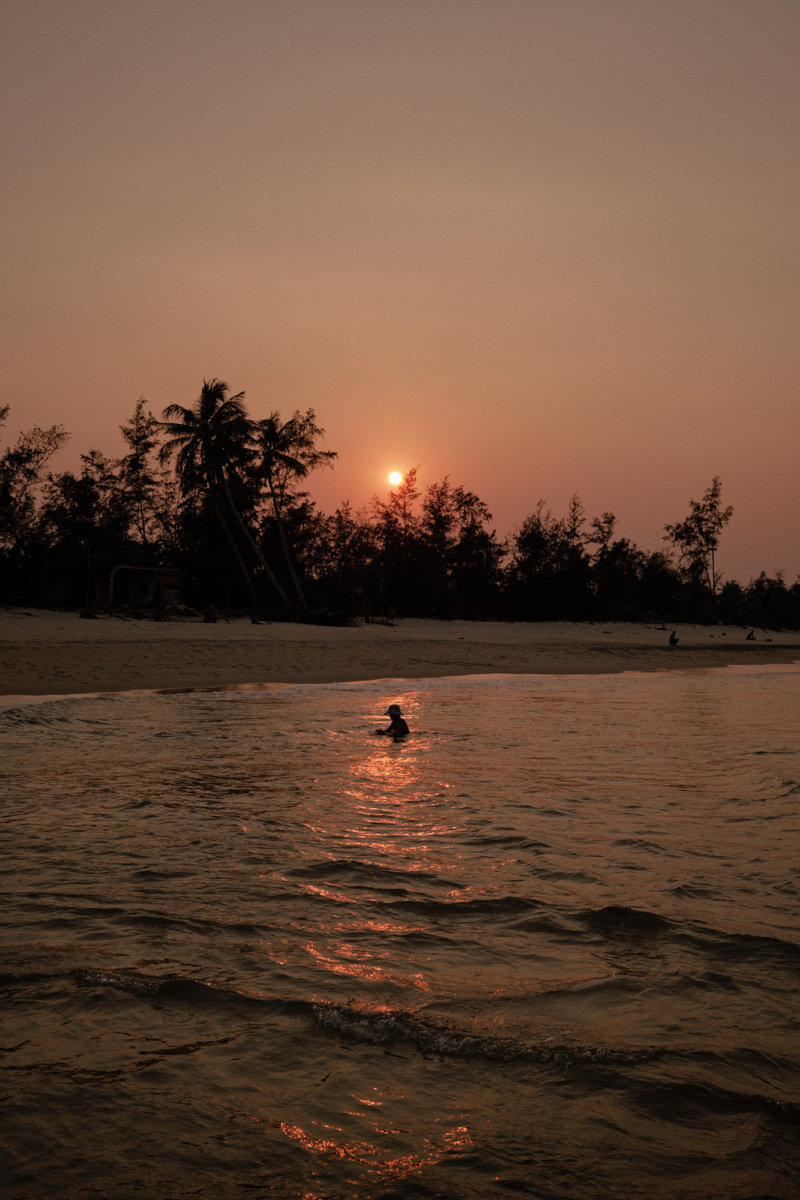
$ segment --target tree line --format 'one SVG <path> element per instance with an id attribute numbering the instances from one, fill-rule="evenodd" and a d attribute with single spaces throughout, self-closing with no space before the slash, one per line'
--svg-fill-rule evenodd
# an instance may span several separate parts
<path id="1" fill-rule="evenodd" d="M 776 628 L 800 627 L 800 585 L 762 574 L 745 585 L 721 580 L 716 563 L 720 538 L 734 511 L 723 503 L 718 476 L 683 519 L 664 526 L 664 548 L 648 553 L 617 533 L 617 519 L 611 511 L 589 519 L 577 494 L 558 518 L 540 501 L 512 537 L 498 538 L 488 506 L 475 494 L 446 477 L 421 490 L 414 468 L 388 494 L 357 511 L 346 501 L 332 514 L 321 513 L 306 489 L 310 473 L 333 465 L 337 452 L 323 448 L 324 433 L 313 409 L 252 419 L 241 392 L 233 396 L 225 382 L 206 380 L 194 405 L 171 404 L 157 419 L 140 398 L 128 422 L 120 427 L 127 452 L 113 460 L 94 449 L 80 456 L 80 471 L 51 472 L 49 463 L 70 437 L 60 425 L 26 431 L 0 455 L 0 601 L 84 610 L 146 608 L 158 617 L 183 608 L 248 612 L 254 617 L 326 621 L 389 620 L 402 615 L 445 619 L 715 621 Z M 10 413 L 0 406 L 0 427 Z"/>

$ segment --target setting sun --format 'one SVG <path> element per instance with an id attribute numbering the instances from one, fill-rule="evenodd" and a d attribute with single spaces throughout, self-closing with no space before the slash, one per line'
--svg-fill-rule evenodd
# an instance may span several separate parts
<path id="1" fill-rule="evenodd" d="M 403 477 L 401 473 L 397 471 L 392 471 L 388 476 L 388 480 L 391 485 L 396 486 L 402 483 Z"/>

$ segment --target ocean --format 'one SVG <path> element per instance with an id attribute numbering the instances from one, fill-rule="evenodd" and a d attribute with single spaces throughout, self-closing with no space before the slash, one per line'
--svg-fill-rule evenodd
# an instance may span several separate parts
<path id="1" fill-rule="evenodd" d="M 135 693 L 0 703 L 3 852 L 0 1174 L 5 1200 L 116 1198 L 143 1200 L 535 1197 L 556 1200 L 746 1200 L 800 1196 L 800 666 L 587 677 L 498 676 L 159 694 Z M 400 702 L 413 734 L 399 743 L 375 735 L 390 702 Z"/>

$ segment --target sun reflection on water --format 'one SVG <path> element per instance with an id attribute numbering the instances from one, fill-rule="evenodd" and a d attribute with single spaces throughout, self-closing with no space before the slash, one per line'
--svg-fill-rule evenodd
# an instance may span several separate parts
<path id="1" fill-rule="evenodd" d="M 317 964 L 333 974 L 356 978 L 366 983 L 382 983 L 404 988 L 409 986 L 425 991 L 430 990 L 430 986 L 421 972 L 407 973 L 387 969 L 380 964 L 380 960 L 389 960 L 392 956 L 388 948 L 373 950 L 357 946 L 349 942 L 330 940 L 326 948 L 309 941 L 304 948 L 306 952 Z"/>
<path id="2" fill-rule="evenodd" d="M 343 1108 L 343 1115 L 363 1127 L 364 1131 L 360 1136 L 347 1136 L 344 1129 L 321 1121 L 313 1121 L 306 1127 L 286 1121 L 279 1122 L 284 1135 L 302 1147 L 310 1156 L 323 1161 L 328 1160 L 345 1161 L 388 1183 L 406 1179 L 438 1164 L 443 1158 L 467 1151 L 473 1146 L 473 1140 L 466 1125 L 453 1123 L 420 1139 L 418 1130 L 413 1131 L 413 1140 L 418 1141 L 419 1150 L 396 1153 L 397 1142 L 407 1145 L 412 1139 L 412 1130 L 403 1128 L 402 1122 L 388 1117 L 384 1110 L 388 1098 L 375 1087 L 376 1096 L 363 1098 L 351 1095 L 348 1107 Z M 393 1107 L 403 1103 L 404 1096 L 392 1096 Z M 311 1191 L 303 1194 L 308 1197 L 322 1197 L 322 1192 Z M 385 1144 L 388 1137 L 395 1146 Z"/>
<path id="3" fill-rule="evenodd" d="M 431 992 L 431 952 L 424 938 L 429 926 L 415 906 L 406 920 L 401 906 L 411 897 L 457 898 L 463 867 L 454 851 L 457 843 L 448 783 L 430 772 L 431 748 L 436 736 L 422 731 L 422 706 L 415 696 L 404 696 L 402 706 L 412 728 L 412 736 L 398 743 L 362 731 L 380 720 L 373 709 L 365 713 L 358 733 L 332 736 L 340 767 L 338 790 L 325 799 L 310 824 L 305 858 L 284 880 L 311 901 L 295 924 L 297 949 L 333 989 L 336 981 L 352 980 L 369 989 L 372 1003 L 382 994 L 408 990 L 417 994 Z M 397 969 L 396 942 L 420 935 L 405 972 Z M 395 697 L 391 696 L 377 706 L 380 714 Z"/>

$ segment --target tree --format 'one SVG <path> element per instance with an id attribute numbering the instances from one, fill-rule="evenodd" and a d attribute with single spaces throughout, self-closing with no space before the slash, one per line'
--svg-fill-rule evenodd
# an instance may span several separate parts
<path id="1" fill-rule="evenodd" d="M 34 511 L 34 494 L 41 481 L 46 466 L 55 453 L 66 443 L 70 435 L 58 424 L 45 429 L 36 426 L 20 435 L 13 448 L 8 448 L 0 459 L 0 546 L 8 550 L 18 547 L 29 532 Z M 0 409 L 0 425 L 7 419 L 9 408 L 8 404 Z"/>
<path id="2" fill-rule="evenodd" d="M 420 538 L 419 520 L 414 508 L 420 494 L 417 484 L 417 468 L 406 471 L 401 484 L 390 492 L 386 501 L 382 501 L 375 495 L 372 500 L 373 524 L 377 548 L 377 562 L 380 573 L 380 610 L 385 615 L 390 610 L 413 614 L 421 608 L 418 582 Z"/>
<path id="3" fill-rule="evenodd" d="M 617 517 L 612 512 L 607 511 L 592 520 L 586 542 L 597 547 L 591 561 L 591 571 L 594 588 L 597 615 L 614 619 L 635 619 L 642 614 L 642 609 L 647 607 L 644 603 L 644 579 L 649 568 L 647 555 L 626 538 L 614 538 Z"/>
<path id="4" fill-rule="evenodd" d="M 253 433 L 255 453 L 251 467 L 251 476 L 257 485 L 265 485 L 278 533 L 282 552 L 300 607 L 305 609 L 307 605 L 289 545 L 285 521 L 287 505 L 291 499 L 298 499 L 296 488 L 297 481 L 305 478 L 313 468 L 323 465 L 332 465 L 337 452 L 318 450 L 316 443 L 324 434 L 324 430 L 317 426 L 314 409 L 309 408 L 304 415 L 297 411 L 283 425 L 278 411 L 254 424 Z"/>
<path id="5" fill-rule="evenodd" d="M 377 548 L 374 529 L 365 513 L 354 513 L 349 502 L 343 502 L 332 515 L 322 517 L 317 533 L 309 549 L 308 561 L 312 577 L 326 602 L 341 611 L 350 612 L 369 619 L 372 614 L 371 593 L 375 584 L 375 567 Z"/>
<path id="6" fill-rule="evenodd" d="M 751 579 L 746 592 L 739 590 L 743 603 L 739 618 L 755 626 L 774 629 L 787 628 L 797 628 L 800 621 L 800 580 L 791 588 L 787 587 L 781 572 L 777 572 L 775 577 L 770 577 L 763 570 L 756 579 Z M 731 584 L 726 584 L 722 591 L 722 601 L 730 603 L 731 597 Z"/>
<path id="7" fill-rule="evenodd" d="M 606 510 L 600 517 L 593 518 L 590 527 L 590 532 L 586 539 L 589 544 L 594 544 L 598 546 L 597 558 L 601 558 L 608 554 L 611 546 L 617 519 L 615 514 Z"/>
<path id="8" fill-rule="evenodd" d="M 589 559 L 585 549 L 584 511 L 578 495 L 571 498 L 566 518 L 558 521 L 545 507 L 545 500 L 540 500 L 535 511 L 524 522 L 515 539 L 513 557 L 507 573 L 509 598 L 513 610 L 523 618 L 546 619 L 579 619 L 586 616 L 591 607 L 591 592 Z"/>
<path id="9" fill-rule="evenodd" d="M 134 524 L 142 545 L 146 548 L 149 544 L 149 533 L 153 518 L 153 511 L 158 482 L 154 473 L 152 458 L 157 442 L 156 434 L 158 423 L 154 416 L 145 410 L 145 400 L 140 396 L 129 424 L 120 426 L 122 434 L 129 448 L 129 453 L 120 460 L 121 477 L 131 495 L 134 509 Z"/>
<path id="10" fill-rule="evenodd" d="M 703 578 L 708 587 L 713 603 L 716 607 L 719 577 L 716 568 L 716 555 L 722 530 L 730 520 L 734 511 L 732 506 L 721 508 L 721 480 L 716 475 L 701 501 L 690 500 L 690 514 L 684 521 L 665 526 L 665 539 L 676 548 L 681 563 L 691 579 Z"/>
<path id="11" fill-rule="evenodd" d="M 89 609 L 97 600 L 98 566 L 108 568 L 124 556 L 128 547 L 133 514 L 132 500 L 118 473 L 118 463 L 91 449 L 81 457 L 82 468 L 79 476 L 69 471 L 49 476 L 44 489 L 44 500 L 38 522 L 39 536 L 48 549 L 49 570 L 55 569 L 58 601 L 81 602 Z M 85 576 L 82 588 L 77 583 L 79 572 Z"/>
<path id="12" fill-rule="evenodd" d="M 252 443 L 253 426 L 246 413 L 243 392 L 230 397 L 228 384 L 215 379 L 203 383 L 200 395 L 192 409 L 174 403 L 164 409 L 159 427 L 167 438 L 160 451 L 161 460 L 165 462 L 175 455 L 176 472 L 184 495 L 200 492 L 207 501 L 221 529 L 253 603 L 258 607 L 259 601 L 253 577 L 244 559 L 240 542 L 258 563 L 285 607 L 291 608 L 287 595 L 246 525 L 233 498 L 231 483 L 240 477 L 253 456 Z"/>
<path id="13" fill-rule="evenodd" d="M 475 494 L 458 485 L 452 486 L 448 476 L 441 481 L 430 485 L 423 500 L 419 532 L 423 563 L 425 567 L 432 609 L 440 615 L 452 615 L 457 611 L 471 616 L 484 615 L 494 607 L 500 576 L 500 562 L 507 547 L 498 542 L 495 531 L 488 528 L 492 516 L 485 503 Z"/>

